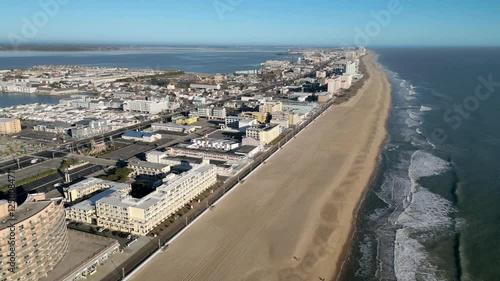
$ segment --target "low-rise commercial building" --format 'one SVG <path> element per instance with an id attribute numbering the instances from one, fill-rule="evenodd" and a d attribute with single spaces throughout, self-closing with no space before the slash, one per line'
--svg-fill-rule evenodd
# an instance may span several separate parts
<path id="1" fill-rule="evenodd" d="M 219 84 L 214 84 L 216 85 L 210 84 L 190 84 L 190 88 L 192 89 L 196 89 L 213 90 L 219 90 L 221 89 L 221 85 Z"/>
<path id="2" fill-rule="evenodd" d="M 182 124 L 189 125 L 195 123 L 198 121 L 198 116 L 195 116 L 190 114 L 189 118 L 182 115 L 179 115 L 172 118 L 172 122 L 176 123 L 177 124 L 184 125 Z"/>
<path id="3" fill-rule="evenodd" d="M 109 131 L 110 128 L 108 124 L 107 120 L 92 120 L 86 119 L 88 120 L 83 120 L 76 123 L 75 126 L 70 129 L 69 132 L 70 135 L 75 138 L 83 138 L 92 136 L 103 133 Z"/>
<path id="4" fill-rule="evenodd" d="M 152 129 L 156 131 L 163 130 L 163 131 L 167 131 L 183 133 L 192 133 L 196 131 L 196 129 L 200 128 L 202 127 L 196 126 L 192 126 L 179 124 L 173 123 L 153 123 L 151 126 Z"/>
<path id="5" fill-rule="evenodd" d="M 324 103 L 330 100 L 333 96 L 333 94 L 328 92 L 323 92 L 315 94 L 317 95 L 318 101 L 320 103 Z"/>
<path id="6" fill-rule="evenodd" d="M 198 138 L 192 140 L 193 146 L 191 147 L 196 148 L 212 148 L 227 151 L 232 150 L 238 148 L 240 144 L 239 143 L 234 141 L 221 139 L 207 138 Z"/>
<path id="7" fill-rule="evenodd" d="M 128 140 L 138 141 L 149 142 L 153 142 L 161 139 L 161 134 L 145 132 L 132 131 L 128 131 L 122 135 L 122 138 Z"/>

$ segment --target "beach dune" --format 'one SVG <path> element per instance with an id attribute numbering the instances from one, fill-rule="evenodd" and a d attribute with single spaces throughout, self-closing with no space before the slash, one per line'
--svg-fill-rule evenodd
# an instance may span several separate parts
<path id="1" fill-rule="evenodd" d="M 362 58 L 370 76 L 356 96 L 344 104 L 333 106 L 251 175 L 238 187 L 171 244 L 168 250 L 161 253 L 132 277 L 133 281 L 152 280 L 169 280 L 176 281 L 199 280 L 215 281 L 256 280 L 331 280 L 338 273 L 345 254 L 345 250 L 351 237 L 356 210 L 376 167 L 381 147 L 386 136 L 385 126 L 390 104 L 390 86 L 384 73 L 374 61 L 374 55 L 370 53 Z"/>

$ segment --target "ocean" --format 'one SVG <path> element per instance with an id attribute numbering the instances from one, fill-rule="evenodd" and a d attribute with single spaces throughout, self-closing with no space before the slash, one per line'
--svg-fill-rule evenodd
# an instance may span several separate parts
<path id="1" fill-rule="evenodd" d="M 296 60 L 295 56 L 283 55 L 288 49 L 281 47 L 160 47 L 152 48 L 142 50 L 114 51 L 52 52 L 28 51 L 6 51 L 0 52 L 0 69 L 20 69 L 29 68 L 36 65 L 76 65 L 106 67 L 115 67 L 141 69 L 154 69 L 158 70 L 169 69 L 182 70 L 188 72 L 212 74 L 220 73 L 228 74 L 238 70 L 250 70 L 259 69 L 261 63 L 267 60 Z"/>
<path id="2" fill-rule="evenodd" d="M 378 170 L 364 200 L 361 204 L 349 255 L 337 280 L 398 280 L 402 281 L 423 280 L 448 280 L 479 281 L 500 280 L 500 160 L 500 132 L 497 123 L 500 118 L 500 48 L 412 48 L 390 49 L 375 49 L 392 86 L 392 104 L 387 125 L 389 137 L 381 156 Z"/>

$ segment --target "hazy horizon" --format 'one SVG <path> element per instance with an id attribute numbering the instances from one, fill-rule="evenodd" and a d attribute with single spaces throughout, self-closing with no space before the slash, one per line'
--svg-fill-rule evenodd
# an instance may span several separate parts
<path id="1" fill-rule="evenodd" d="M 60 44 L 75 43 L 79 44 L 160 45 L 205 45 L 286 46 L 309 46 L 326 47 L 363 45 L 368 47 L 471 46 L 500 46 L 500 36 L 481 30 L 494 30 L 500 28 L 500 19 L 496 16 L 500 11 L 500 3 L 490 0 L 482 1 L 480 6 L 476 1 L 466 0 L 421 1 L 401 0 L 373 1 L 315 0 L 304 5 L 302 1 L 292 0 L 285 3 L 274 1 L 217 0 L 199 2 L 195 4 L 184 1 L 117 1 L 30 0 L 26 1 L 5 0 L 0 3 L 4 15 L 0 20 L 0 43 L 13 45 L 30 44 Z M 476 18 L 468 22 L 463 18 Z"/>

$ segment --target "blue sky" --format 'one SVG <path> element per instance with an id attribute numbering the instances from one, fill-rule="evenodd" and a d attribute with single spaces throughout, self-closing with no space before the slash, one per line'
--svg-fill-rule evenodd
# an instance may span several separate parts
<path id="1" fill-rule="evenodd" d="M 301 0 L 124 0 L 1 0 L 0 41 L 10 43 L 55 43 L 144 44 L 256 45 L 271 45 L 290 46 L 294 45 L 335 46 L 344 45 L 391 46 L 426 46 L 477 45 L 500 46 L 500 1 L 494 0 Z M 378 19 L 377 14 L 386 16 Z"/>

